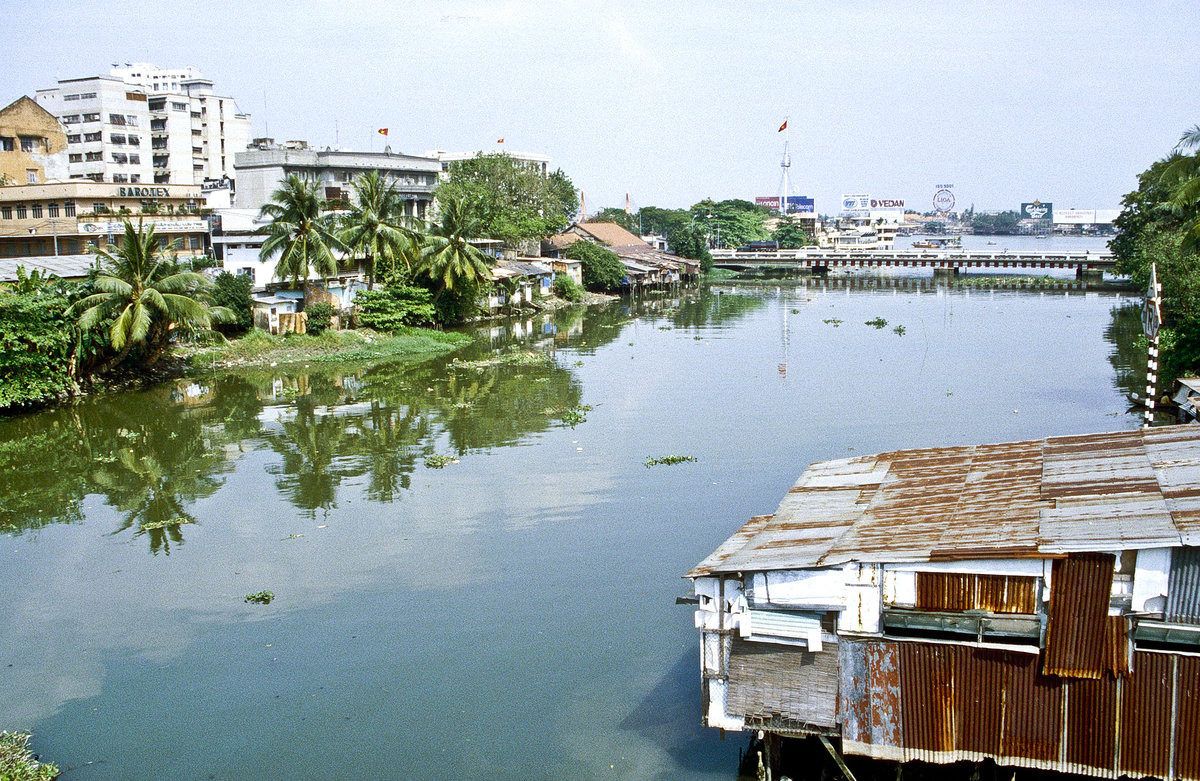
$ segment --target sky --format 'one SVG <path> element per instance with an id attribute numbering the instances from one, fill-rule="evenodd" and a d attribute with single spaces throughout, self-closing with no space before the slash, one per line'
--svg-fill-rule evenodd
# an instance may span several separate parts
<path id="1" fill-rule="evenodd" d="M 1170 151 L 1184 131 L 1200 121 L 1200 2 L 1053 2 L 826 2 L 819 0 L 613 0 L 606 2 L 317 0 L 165 3 L 160 0 L 64 0 L 49 6 L 0 0 L 5 26 L 0 49 L 1 105 L 67 78 L 106 74 L 114 63 L 151 62 L 163 67 L 195 66 L 252 117 L 254 135 L 348 149 L 404 152 L 502 150 L 548 154 L 585 194 L 588 210 L 626 204 L 678 208 L 700 200 L 779 195 L 784 140 L 791 149 L 791 193 L 813 196 L 821 213 L 837 212 L 842 194 L 862 193 L 927 212 L 937 185 L 951 184 L 959 208 L 1012 209 L 1035 198 L 1061 208 L 1117 208 L 1141 171 Z"/>

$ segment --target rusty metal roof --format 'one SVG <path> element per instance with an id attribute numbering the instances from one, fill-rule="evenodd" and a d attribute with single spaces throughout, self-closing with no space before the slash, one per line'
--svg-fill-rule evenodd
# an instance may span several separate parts
<path id="1" fill-rule="evenodd" d="M 1065 553 L 1200 545 L 1200 426 L 1169 426 L 1156 428 L 987 445 L 896 451 L 810 465 L 771 515 L 754 518 L 692 571 L 689 578 L 715 573 L 832 566 L 849 562 L 913 562 L 976 558 L 1062 557 Z"/>

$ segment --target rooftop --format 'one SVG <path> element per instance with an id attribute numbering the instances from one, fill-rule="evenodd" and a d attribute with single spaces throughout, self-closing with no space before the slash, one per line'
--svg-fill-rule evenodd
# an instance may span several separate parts
<path id="1" fill-rule="evenodd" d="M 897 451 L 813 464 L 800 477 L 772 515 L 753 518 L 687 575 L 691 578 L 715 573 L 810 568 L 858 562 L 917 562 L 993 558 L 1054 558 L 1073 551 L 1107 551 L 1200 545 L 1200 426 L 1188 425 L 987 445 Z"/>

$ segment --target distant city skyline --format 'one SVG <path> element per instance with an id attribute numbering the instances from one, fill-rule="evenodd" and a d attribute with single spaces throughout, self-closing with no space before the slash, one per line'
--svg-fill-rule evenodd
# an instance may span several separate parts
<path id="1" fill-rule="evenodd" d="M 1170 151 L 1184 130 L 1200 122 L 1200 4 L 1193 2 L 848 3 L 748 0 L 740 3 L 696 2 L 537 3 L 521 1 L 368 3 L 358 0 L 242 5 L 219 1 L 202 5 L 203 15 L 182 19 L 145 0 L 69 4 L 49 18 L 24 6 L 9 9 L 10 30 L 22 30 L 0 55 L 7 77 L 3 104 L 64 79 L 107 74 L 114 63 L 152 62 L 164 67 L 194 66 L 252 117 L 253 134 L 360 151 L 505 150 L 547 154 L 586 194 L 589 209 L 624 206 L 627 191 L 634 206 L 686 207 L 699 200 L 778 195 L 785 117 L 790 127 L 792 193 L 814 196 L 818 212 L 835 213 L 845 192 L 905 201 L 906 207 L 928 212 L 937 184 L 953 183 L 958 208 L 1009 209 L 1038 198 L 1064 208 L 1116 208 L 1143 169 Z M 34 32 L 53 28 L 53 47 Z"/>

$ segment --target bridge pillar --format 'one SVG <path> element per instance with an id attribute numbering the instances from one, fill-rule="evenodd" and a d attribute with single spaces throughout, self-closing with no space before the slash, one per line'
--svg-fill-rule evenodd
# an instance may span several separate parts
<path id="1" fill-rule="evenodd" d="M 935 267 L 933 270 L 934 279 L 951 279 L 957 277 L 959 274 L 959 269 L 956 267 Z"/>
<path id="2" fill-rule="evenodd" d="M 1103 269 L 1085 268 L 1081 266 L 1076 271 L 1076 276 L 1078 280 L 1087 283 L 1093 283 L 1097 284 L 1103 282 Z"/>

